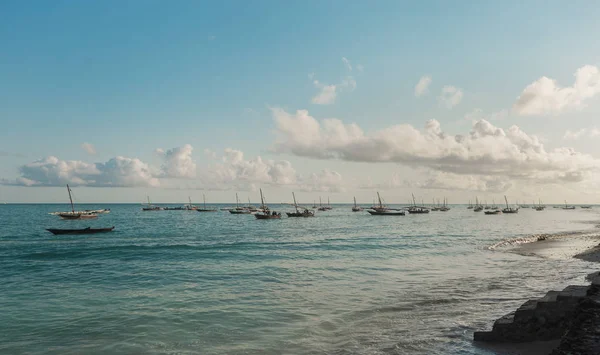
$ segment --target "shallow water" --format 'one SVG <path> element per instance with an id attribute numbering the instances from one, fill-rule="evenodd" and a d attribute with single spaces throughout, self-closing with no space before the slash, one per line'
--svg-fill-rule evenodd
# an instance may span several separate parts
<path id="1" fill-rule="evenodd" d="M 599 217 L 595 209 L 568 211 L 550 209 L 542 212 L 526 209 L 515 215 L 486 216 L 456 205 L 451 211 L 401 217 L 379 217 L 350 212 L 350 206 L 337 206 L 331 211 L 318 213 L 316 218 L 257 221 L 253 216 L 181 211 L 142 212 L 139 205 L 83 205 L 79 208 L 111 208 L 112 212 L 94 221 L 65 221 L 46 213 L 67 208 L 59 205 L 0 205 L 0 309 L 0 354 L 96 354 L 100 353 L 123 354 L 318 354 L 495 354 L 471 341 L 474 330 L 489 329 L 494 319 L 520 305 L 525 299 L 584 280 L 585 273 L 594 269 L 594 264 L 569 258 L 544 258 L 488 249 L 499 241 L 536 234 L 595 229 Z M 53 236 L 43 228 L 115 227 L 113 233 L 88 236 Z"/>

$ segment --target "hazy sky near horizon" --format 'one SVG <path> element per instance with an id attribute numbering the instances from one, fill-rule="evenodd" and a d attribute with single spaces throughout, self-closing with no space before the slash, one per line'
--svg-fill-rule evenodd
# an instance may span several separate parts
<path id="1" fill-rule="evenodd" d="M 0 202 L 63 202 L 66 198 L 65 184 L 71 184 L 80 202 L 142 202 L 148 194 L 157 202 L 200 200 L 203 193 L 213 202 L 234 201 L 236 191 L 257 201 L 261 186 L 271 201 L 289 201 L 293 190 L 301 200 L 310 202 L 330 195 L 332 202 L 371 201 L 376 191 L 381 191 L 389 202 L 407 202 L 411 193 L 426 201 L 447 196 L 455 204 L 476 198 L 499 201 L 506 193 L 511 199 L 582 203 L 600 202 L 600 86 L 599 3 L 594 1 L 470 1 L 374 2 L 320 1 L 296 2 L 268 1 L 70 1 L 44 2 L 2 1 L 0 10 Z"/>

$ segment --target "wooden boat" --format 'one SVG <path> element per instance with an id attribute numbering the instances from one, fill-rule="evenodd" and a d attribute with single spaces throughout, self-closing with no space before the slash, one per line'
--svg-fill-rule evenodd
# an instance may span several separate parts
<path id="1" fill-rule="evenodd" d="M 104 233 L 113 231 L 115 227 L 113 226 L 114 227 L 106 228 L 92 228 L 90 227 L 82 229 L 45 229 L 55 235 L 70 235 L 89 234 Z"/>
<path id="2" fill-rule="evenodd" d="M 444 198 L 444 201 L 442 207 L 439 208 L 439 211 L 446 212 L 450 210 L 450 209 L 447 205 L 447 198 Z"/>
<path id="3" fill-rule="evenodd" d="M 564 210 L 575 210 L 576 208 L 575 206 L 571 206 L 567 204 L 567 201 L 565 201 L 565 207 L 561 208 Z"/>
<path id="4" fill-rule="evenodd" d="M 57 215 L 63 219 L 70 220 L 89 219 L 93 219 L 98 218 L 97 213 L 81 211 L 75 211 L 70 188 L 68 184 L 66 185 L 68 192 L 71 207 L 71 211 L 67 212 L 58 212 Z"/>
<path id="5" fill-rule="evenodd" d="M 470 199 L 469 202 L 467 209 L 474 209 L 474 206 L 472 205 Z"/>
<path id="6" fill-rule="evenodd" d="M 380 196 L 379 192 L 377 192 L 378 200 L 379 204 L 378 206 L 374 206 L 370 209 L 366 211 L 371 215 L 384 216 L 404 216 L 406 211 L 402 210 L 391 209 L 384 205 Z"/>
<path id="7" fill-rule="evenodd" d="M 539 204 L 538 205 L 533 207 L 536 211 L 541 211 L 545 210 L 546 207 L 541 204 L 541 200 L 539 200 Z"/>
<path id="8" fill-rule="evenodd" d="M 249 209 L 242 207 L 239 206 L 239 202 L 238 195 L 236 192 L 236 208 L 228 210 L 232 214 L 250 214 L 252 213 Z"/>
<path id="9" fill-rule="evenodd" d="M 327 207 L 322 205 L 321 197 L 320 196 L 319 201 L 320 201 L 318 211 L 326 211 L 328 210 Z"/>
<path id="10" fill-rule="evenodd" d="M 270 211 L 269 207 L 265 204 L 262 189 L 260 189 L 261 201 L 261 205 L 260 209 L 261 211 L 255 214 L 256 219 L 280 219 L 282 214 L 275 211 Z"/>
<path id="11" fill-rule="evenodd" d="M 423 206 L 418 206 L 416 205 L 416 201 L 414 195 L 415 194 L 412 194 L 413 200 L 413 205 L 408 208 L 407 210 L 409 213 L 410 214 L 425 214 L 430 213 L 430 210 L 427 208 Z"/>
<path id="12" fill-rule="evenodd" d="M 363 211 L 363 208 L 357 205 L 355 196 L 354 198 L 354 206 L 352 208 L 352 212 L 358 212 Z"/>
<path id="13" fill-rule="evenodd" d="M 216 212 L 219 211 L 215 208 L 210 208 L 206 206 L 206 201 L 204 193 L 203 195 L 203 208 L 197 208 L 196 211 L 199 212 Z"/>
<path id="14" fill-rule="evenodd" d="M 142 207 L 142 211 L 160 211 L 164 210 L 164 208 L 157 206 L 152 205 L 150 202 L 149 196 L 147 196 L 147 203 L 148 201 L 147 207 Z"/>
<path id="15" fill-rule="evenodd" d="M 286 212 L 287 216 L 290 217 L 314 217 L 314 212 L 309 210 L 310 209 L 304 208 L 301 212 L 297 204 L 295 196 L 295 194 L 293 191 L 293 198 L 294 202 L 295 212 Z"/>
<path id="16" fill-rule="evenodd" d="M 506 214 L 514 214 L 518 213 L 519 209 L 519 207 L 513 208 L 514 207 L 509 207 L 508 203 L 507 198 L 508 197 L 504 196 L 506 204 L 506 208 L 505 208 L 501 211 Z"/>
<path id="17" fill-rule="evenodd" d="M 590 209 L 593 207 L 590 205 L 583 205 L 581 206 L 580 207 L 580 208 L 585 209 Z"/>
<path id="18" fill-rule="evenodd" d="M 498 209 L 494 209 L 496 210 L 492 210 L 486 211 L 483 213 L 486 215 L 497 215 L 502 214 L 502 211 Z"/>

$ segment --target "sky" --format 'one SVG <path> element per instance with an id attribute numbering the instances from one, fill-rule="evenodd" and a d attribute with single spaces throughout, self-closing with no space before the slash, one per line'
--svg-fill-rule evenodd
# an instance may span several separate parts
<path id="1" fill-rule="evenodd" d="M 0 202 L 64 202 L 67 198 L 65 185 L 70 184 L 79 202 L 143 202 L 149 195 L 154 202 L 200 201 L 203 193 L 210 202 L 234 202 L 236 194 L 256 201 L 261 187 L 270 201 L 290 201 L 293 190 L 300 201 L 310 202 L 329 197 L 333 203 L 370 202 L 379 190 L 388 202 L 407 203 L 413 193 L 424 201 L 447 198 L 450 203 L 465 203 L 478 197 L 483 200 L 543 201 L 547 203 L 600 203 L 600 88 L 599 3 L 595 1 L 464 1 L 378 2 L 316 1 L 294 2 L 270 1 L 81 1 L 27 2 L 6 0 L 0 6 Z"/>

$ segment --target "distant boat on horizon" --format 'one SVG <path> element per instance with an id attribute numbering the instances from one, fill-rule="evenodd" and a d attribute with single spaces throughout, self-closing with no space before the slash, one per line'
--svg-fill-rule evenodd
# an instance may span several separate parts
<path id="1" fill-rule="evenodd" d="M 92 212 L 80 211 L 75 211 L 70 188 L 68 184 L 66 185 L 69 197 L 71 208 L 71 212 L 60 212 L 56 214 L 63 219 L 71 220 L 82 219 L 94 219 L 98 217 L 97 213 Z"/>
<path id="2" fill-rule="evenodd" d="M 197 208 L 196 211 L 199 212 L 216 212 L 219 211 L 215 208 L 210 208 L 206 206 L 206 199 L 204 193 L 203 195 L 203 208 Z"/>
<path id="3" fill-rule="evenodd" d="M 352 208 L 352 212 L 358 212 L 363 211 L 363 208 L 357 205 L 356 199 L 354 195 L 354 206 Z"/>
<path id="4" fill-rule="evenodd" d="M 370 209 L 366 211 L 371 215 L 386 216 L 403 216 L 405 215 L 405 211 L 401 210 L 391 209 L 384 205 L 380 196 L 379 192 L 377 192 L 378 200 L 379 204 L 378 206 L 374 206 Z"/>

